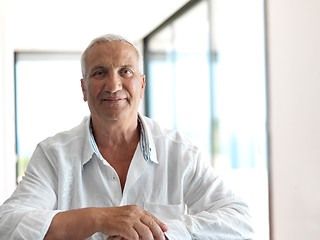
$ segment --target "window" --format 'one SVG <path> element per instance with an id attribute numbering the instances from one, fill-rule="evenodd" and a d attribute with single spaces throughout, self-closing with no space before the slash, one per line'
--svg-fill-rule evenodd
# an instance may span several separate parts
<path id="1" fill-rule="evenodd" d="M 225 179 L 228 184 L 249 203 L 253 215 L 257 238 L 264 240 L 269 239 L 268 218 L 268 198 L 267 153 L 265 63 L 264 30 L 264 2 L 260 0 L 203 0 L 201 1 L 191 1 L 184 7 L 144 39 L 145 54 L 146 90 L 146 114 L 157 121 L 163 126 L 180 130 L 192 139 L 202 150 L 204 156 Z"/>
<path id="2" fill-rule="evenodd" d="M 83 102 L 80 81 L 81 77 L 80 58 L 80 54 L 64 53 L 16 53 L 15 71 L 16 101 L 16 150 L 18 159 L 17 166 L 17 181 L 19 181 L 23 175 L 30 158 L 37 144 L 46 138 L 64 130 L 68 130 L 80 122 L 84 116 L 90 114 L 87 105 Z"/>

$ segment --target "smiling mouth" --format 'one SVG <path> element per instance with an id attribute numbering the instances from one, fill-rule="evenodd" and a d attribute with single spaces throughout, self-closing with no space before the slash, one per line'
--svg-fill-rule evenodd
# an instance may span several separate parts
<path id="1" fill-rule="evenodd" d="M 114 98 L 110 99 L 103 99 L 103 101 L 112 102 L 117 102 L 122 101 L 125 99 L 123 98 Z"/>

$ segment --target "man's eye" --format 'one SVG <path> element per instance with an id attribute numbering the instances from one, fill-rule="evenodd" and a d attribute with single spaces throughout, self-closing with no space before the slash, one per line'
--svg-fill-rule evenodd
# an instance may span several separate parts
<path id="1" fill-rule="evenodd" d="M 120 75 L 124 77 L 131 77 L 133 75 L 133 71 L 129 69 L 123 69 L 120 71 Z"/>
<path id="2" fill-rule="evenodd" d="M 96 77 L 101 76 L 105 73 L 102 71 L 98 71 L 94 73 L 93 76 Z"/>

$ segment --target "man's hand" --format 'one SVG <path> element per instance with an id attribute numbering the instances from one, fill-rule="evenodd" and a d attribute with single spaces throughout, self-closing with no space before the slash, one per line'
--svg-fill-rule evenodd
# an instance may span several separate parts
<path id="1" fill-rule="evenodd" d="M 110 239 L 141 240 L 153 240 L 155 239 L 160 240 L 165 239 L 164 234 L 168 229 L 167 226 L 153 215 L 137 206 L 132 205 L 130 206 L 99 208 L 87 208 L 71 210 L 59 213 L 54 217 L 46 234 L 45 238 L 46 240 L 57 239 L 61 240 L 80 239 L 85 239 L 97 232 L 101 232 L 111 237 Z"/>
<path id="2" fill-rule="evenodd" d="M 128 206 L 109 208 L 99 208 L 96 210 L 100 212 L 100 217 L 99 219 L 101 231 L 103 233 L 110 236 L 109 240 L 113 239 L 116 240 L 126 239 L 131 240 L 155 240 L 153 239 L 161 240 L 165 239 L 164 233 L 168 230 L 167 226 L 153 215 L 137 206 L 132 205 Z"/>

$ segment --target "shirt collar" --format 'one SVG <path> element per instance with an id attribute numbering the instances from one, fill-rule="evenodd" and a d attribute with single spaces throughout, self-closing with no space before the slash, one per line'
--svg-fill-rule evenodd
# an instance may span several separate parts
<path id="1" fill-rule="evenodd" d="M 138 144 L 140 148 L 144 158 L 147 161 L 151 161 L 157 164 L 158 164 L 155 145 L 149 129 L 142 116 L 138 113 L 138 120 L 140 128 L 140 140 Z M 96 144 L 93 134 L 92 130 L 92 126 L 91 115 L 90 117 L 86 123 L 85 130 L 86 134 L 86 138 L 88 142 L 89 147 L 86 148 L 86 153 L 84 150 L 83 153 L 82 166 L 84 165 L 92 158 L 93 154 L 96 154 L 99 159 L 103 161 L 103 158 Z"/>
<path id="2" fill-rule="evenodd" d="M 91 115 L 90 117 L 86 117 L 86 118 L 83 124 L 84 124 L 84 129 L 83 127 L 84 135 L 84 143 L 83 145 L 81 163 L 83 167 L 92 157 L 95 153 L 95 152 L 90 141 L 90 134 L 91 136 L 90 129 L 91 129 L 90 125 L 91 119 Z"/>
<path id="3" fill-rule="evenodd" d="M 157 156 L 156 151 L 155 145 L 152 137 L 151 132 L 143 117 L 138 112 L 138 119 L 140 127 L 141 133 L 140 140 L 139 144 L 143 153 L 145 160 L 150 160 L 153 162 L 158 164 Z"/>

